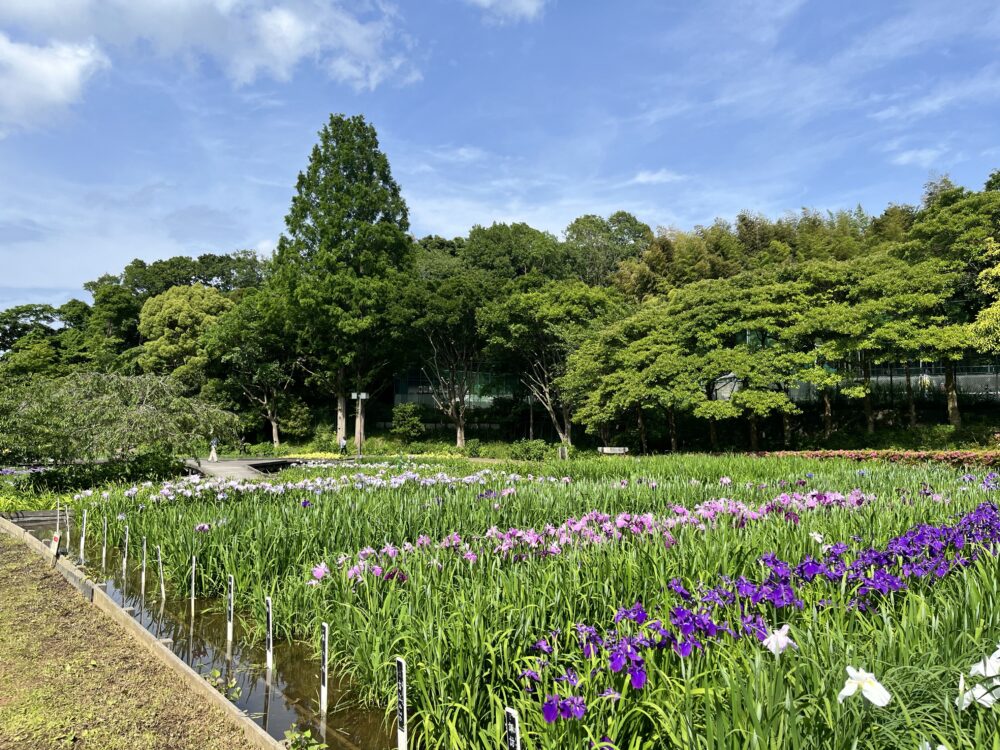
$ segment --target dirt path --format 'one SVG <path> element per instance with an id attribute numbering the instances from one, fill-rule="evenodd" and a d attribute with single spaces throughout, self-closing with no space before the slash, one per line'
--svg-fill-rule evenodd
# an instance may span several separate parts
<path id="1" fill-rule="evenodd" d="M 223 713 L 188 690 L 180 679 L 150 657 L 132 637 L 86 603 L 72 587 L 35 554 L 16 541 L 0 533 L 0 750 L 189 750 L 236 750 L 247 746 L 239 730 L 229 724 Z"/>

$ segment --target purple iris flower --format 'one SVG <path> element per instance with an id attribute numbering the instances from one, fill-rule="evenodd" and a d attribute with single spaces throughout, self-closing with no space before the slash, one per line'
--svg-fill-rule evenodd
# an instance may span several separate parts
<path id="1" fill-rule="evenodd" d="M 557 693 L 556 695 L 548 695 L 543 704 L 542 711 L 544 720 L 548 723 L 552 723 L 555 722 L 559 715 L 560 697 Z"/>
<path id="2" fill-rule="evenodd" d="M 579 696 L 570 696 L 560 702 L 559 706 L 560 716 L 567 719 L 572 718 L 579 720 L 582 719 L 586 711 L 586 705 L 584 699 Z"/>

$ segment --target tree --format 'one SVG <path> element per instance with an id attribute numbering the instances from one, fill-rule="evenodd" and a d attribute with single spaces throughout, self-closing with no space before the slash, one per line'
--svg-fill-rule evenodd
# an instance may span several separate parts
<path id="1" fill-rule="evenodd" d="M 534 291 L 519 292 L 485 306 L 479 313 L 479 327 L 487 338 L 489 347 L 495 357 L 502 357 L 518 369 L 523 383 L 548 414 L 562 442 L 568 445 L 572 443 L 571 427 L 574 404 L 562 392 L 560 385 L 570 354 L 586 337 L 588 331 L 603 324 L 624 311 L 624 303 L 609 290 L 591 287 L 579 281 L 553 281 Z"/>
<path id="2" fill-rule="evenodd" d="M 575 276 L 584 282 L 593 286 L 609 284 L 620 263 L 627 260 L 639 258 L 653 240 L 652 229 L 627 212 L 620 211 L 613 214 L 607 219 L 594 215 L 585 215 L 573 221 L 565 231 L 565 240 L 572 263 L 572 270 Z"/>
<path id="3" fill-rule="evenodd" d="M 54 333 L 53 323 L 57 321 L 57 311 L 50 305 L 27 304 L 9 308 L 0 312 L 0 354 L 9 351 L 22 338 L 31 333 L 40 333 L 44 335 L 49 335 Z"/>
<path id="4" fill-rule="evenodd" d="M 410 282 L 403 292 L 401 322 L 411 328 L 419 339 L 427 344 L 418 360 L 431 386 L 431 394 L 437 409 L 455 425 L 457 447 L 465 447 L 466 415 L 475 384 L 479 376 L 485 342 L 476 325 L 476 314 L 494 291 L 487 271 L 466 266 L 462 259 L 443 249 L 427 250 L 422 248 L 418 253 Z"/>
<path id="5" fill-rule="evenodd" d="M 235 306 L 223 313 L 213 325 L 205 331 L 201 343 L 205 353 L 217 366 L 226 383 L 234 385 L 240 393 L 267 422 L 270 428 L 272 443 L 276 447 L 280 444 L 283 416 L 284 396 L 295 381 L 296 364 L 295 342 L 286 335 L 285 304 L 270 288 L 251 290 Z"/>
<path id="6" fill-rule="evenodd" d="M 488 228 L 478 225 L 473 227 L 459 253 L 467 266 L 481 269 L 506 282 L 518 280 L 522 288 L 551 279 L 565 278 L 568 272 L 569 262 L 567 250 L 552 234 L 535 229 L 524 223 L 507 224 L 495 223 Z"/>
<path id="7" fill-rule="evenodd" d="M 375 129 L 360 116 L 332 115 L 322 130 L 305 171 L 299 174 L 296 190 L 275 255 L 271 282 L 277 293 L 289 302 L 290 331 L 297 334 L 301 362 L 314 381 L 337 395 L 337 438 L 346 433 L 346 392 L 350 387 L 358 391 L 372 391 L 377 377 L 399 351 L 395 344 L 399 332 L 390 325 L 389 308 L 401 282 L 400 272 L 410 264 L 412 250 L 408 234 L 408 212 L 384 153 L 380 150 Z M 364 434 L 364 402 L 358 400 L 355 435 L 359 448 Z"/>
<path id="8" fill-rule="evenodd" d="M 0 455 L 7 454 L 30 461 L 49 460 L 66 461 L 108 459 L 123 460 L 140 453 L 154 452 L 169 455 L 192 455 L 211 436 L 226 438 L 234 433 L 236 422 L 234 415 L 199 399 L 183 396 L 177 383 L 168 378 L 79 372 L 60 378 L 34 377 L 0 384 Z M 15 442 L 7 442 L 4 436 L 16 436 Z"/>
<path id="9" fill-rule="evenodd" d="M 137 362 L 145 373 L 171 375 L 191 391 L 195 391 L 203 382 L 207 358 L 201 350 L 200 339 L 222 314 L 233 307 L 233 303 L 219 291 L 199 283 L 191 286 L 175 286 L 160 294 L 147 300 L 140 311 L 139 332 L 144 340 Z"/>

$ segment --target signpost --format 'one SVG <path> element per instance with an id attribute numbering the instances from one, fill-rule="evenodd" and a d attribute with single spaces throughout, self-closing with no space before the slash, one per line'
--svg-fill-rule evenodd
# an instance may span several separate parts
<path id="1" fill-rule="evenodd" d="M 82 519 L 80 540 L 79 549 L 79 558 L 82 564 L 84 561 L 84 554 L 85 540 L 87 524 L 87 511 L 85 508 L 82 512 Z"/>
<path id="2" fill-rule="evenodd" d="M 146 573 L 147 563 L 147 542 L 146 537 L 142 537 L 142 559 L 141 570 L 140 593 L 140 598 L 144 603 L 145 597 Z"/>
<path id="3" fill-rule="evenodd" d="M 505 708 L 504 723 L 504 746 L 505 750 L 521 750 L 521 744 L 519 718 L 517 711 L 512 707 Z"/>
<path id="4" fill-rule="evenodd" d="M 267 630 L 266 637 L 266 657 L 267 681 L 270 682 L 270 675 L 273 668 L 273 624 L 272 603 L 271 596 L 265 597 L 266 611 L 266 626 Z"/>
<path id="5" fill-rule="evenodd" d="M 328 703 L 328 654 L 329 632 L 329 626 L 325 621 L 322 625 L 321 660 L 320 707 L 320 712 L 322 716 L 326 716 Z"/>
<path id="6" fill-rule="evenodd" d="M 196 556 L 192 556 L 191 577 L 191 587 L 190 594 L 192 623 L 193 623 L 195 612 L 195 588 L 196 566 Z"/>
<path id="7" fill-rule="evenodd" d="M 165 592 L 165 584 L 163 571 L 161 546 L 157 546 L 158 567 L 160 587 L 161 597 L 161 602 L 165 602 L 166 597 Z"/>
<path id="8" fill-rule="evenodd" d="M 129 528 L 126 524 L 124 528 L 124 541 L 122 565 L 122 577 L 125 579 L 128 553 L 129 533 Z"/>

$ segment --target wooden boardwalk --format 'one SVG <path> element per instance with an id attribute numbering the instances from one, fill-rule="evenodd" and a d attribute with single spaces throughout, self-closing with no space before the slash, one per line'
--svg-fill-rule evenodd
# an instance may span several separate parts
<path id="1" fill-rule="evenodd" d="M 238 459 L 223 459 L 216 462 L 210 462 L 204 459 L 199 462 L 192 459 L 185 461 L 185 466 L 191 470 L 207 477 L 239 481 L 256 480 L 260 479 L 268 474 L 286 467 L 292 463 L 286 459 L 244 458 Z"/>

